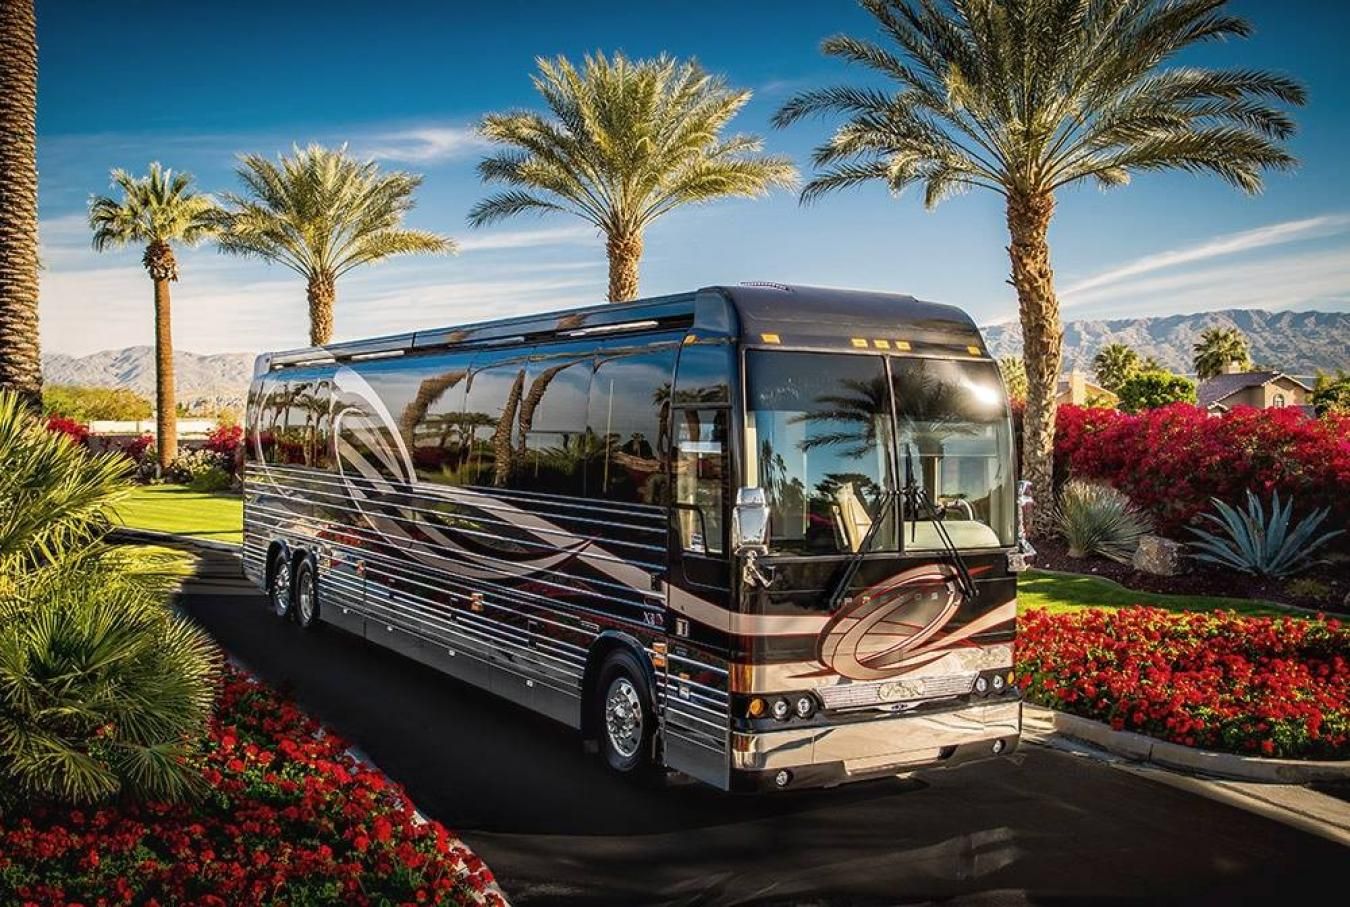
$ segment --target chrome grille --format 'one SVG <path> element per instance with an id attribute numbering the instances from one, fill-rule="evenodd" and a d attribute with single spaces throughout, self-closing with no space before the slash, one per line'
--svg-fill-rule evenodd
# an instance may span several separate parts
<path id="1" fill-rule="evenodd" d="M 867 707 L 899 702 L 963 695 L 970 692 L 977 676 L 976 672 L 915 678 L 902 678 L 870 683 L 852 683 L 820 688 L 816 690 L 827 709 L 846 709 Z"/>

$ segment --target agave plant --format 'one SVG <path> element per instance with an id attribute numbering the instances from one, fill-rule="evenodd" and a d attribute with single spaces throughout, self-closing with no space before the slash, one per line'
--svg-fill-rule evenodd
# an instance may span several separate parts
<path id="1" fill-rule="evenodd" d="M 1197 559 L 1231 567 L 1239 571 L 1264 577 L 1281 578 L 1305 569 L 1314 563 L 1312 553 L 1345 531 L 1339 529 L 1314 536 L 1329 513 L 1329 508 L 1321 508 L 1291 527 L 1292 498 L 1282 505 L 1278 491 L 1273 493 L 1269 519 L 1261 502 L 1253 492 L 1247 490 L 1245 511 L 1240 511 L 1215 497 L 1211 499 L 1217 512 L 1204 514 L 1203 518 L 1220 527 L 1217 533 L 1194 527 L 1187 527 L 1200 541 L 1191 542 Z"/>
<path id="2" fill-rule="evenodd" d="M 1095 554 L 1123 563 L 1130 562 L 1142 536 L 1152 529 L 1149 520 L 1123 493 L 1107 485 L 1071 480 L 1064 487 L 1056 514 L 1059 530 L 1069 547 L 1070 557 L 1084 557 Z"/>

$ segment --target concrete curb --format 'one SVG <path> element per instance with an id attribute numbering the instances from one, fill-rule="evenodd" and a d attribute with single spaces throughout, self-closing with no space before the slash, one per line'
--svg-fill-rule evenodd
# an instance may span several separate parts
<path id="1" fill-rule="evenodd" d="M 1024 715 L 1027 720 L 1062 736 L 1086 742 L 1130 761 L 1149 763 L 1169 769 L 1235 780 L 1273 784 L 1302 784 L 1331 781 L 1350 781 L 1350 761 L 1310 761 L 1252 757 L 1196 749 L 1127 731 L 1118 731 L 1103 723 L 1024 702 Z"/>
<path id="2" fill-rule="evenodd" d="M 118 527 L 109 532 L 109 539 L 116 542 L 134 542 L 168 544 L 191 547 L 222 553 L 241 555 L 242 544 L 205 539 L 178 534 L 126 527 Z"/>

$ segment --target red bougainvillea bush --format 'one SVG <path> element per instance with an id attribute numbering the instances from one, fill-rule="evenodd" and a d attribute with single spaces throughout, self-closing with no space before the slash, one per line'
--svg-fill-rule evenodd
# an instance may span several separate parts
<path id="1" fill-rule="evenodd" d="M 1248 488 L 1268 502 L 1272 490 L 1296 502 L 1296 516 L 1316 507 L 1333 506 L 1327 528 L 1350 525 L 1350 416 L 1311 418 L 1293 408 L 1265 409 L 1240 407 L 1217 417 L 1189 404 L 1176 404 L 1132 415 L 1109 409 L 1063 406 L 1058 409 L 1055 443 L 1057 469 L 1076 478 L 1103 480 L 1122 491 L 1153 516 L 1162 532 L 1173 533 L 1211 506 L 1211 496 L 1237 505 Z"/>
<path id="2" fill-rule="evenodd" d="M 1230 612 L 1176 613 L 1142 606 L 1111 611 L 1093 609 L 1061 614 L 1034 608 L 1019 620 L 1017 679 L 1029 701 L 1183 745 L 1246 754 L 1315 759 L 1350 759 L 1350 631 L 1335 620 L 1239 617 Z"/>
<path id="3" fill-rule="evenodd" d="M 487 867 L 437 823 L 418 820 L 406 796 L 379 773 L 360 765 L 344 752 L 347 745 L 269 689 L 230 669 L 226 673 L 202 767 L 208 789 L 197 803 L 174 805 L 124 805 L 90 809 L 36 808 L 19 815 L 0 816 L 0 904 L 162 905 L 471 904 L 504 904 Z"/>

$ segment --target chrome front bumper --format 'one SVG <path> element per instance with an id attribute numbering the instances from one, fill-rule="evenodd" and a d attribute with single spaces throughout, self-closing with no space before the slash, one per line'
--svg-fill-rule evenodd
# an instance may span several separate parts
<path id="1" fill-rule="evenodd" d="M 834 784 L 931 767 L 948 766 L 1011 752 L 1019 740 L 1021 724 L 1021 701 L 1013 699 L 937 712 L 898 715 L 842 725 L 792 728 L 761 733 L 733 733 L 731 739 L 731 767 L 734 773 L 772 776 L 785 769 L 791 773 L 793 787 Z M 768 786 L 751 783 L 748 787 Z"/>

